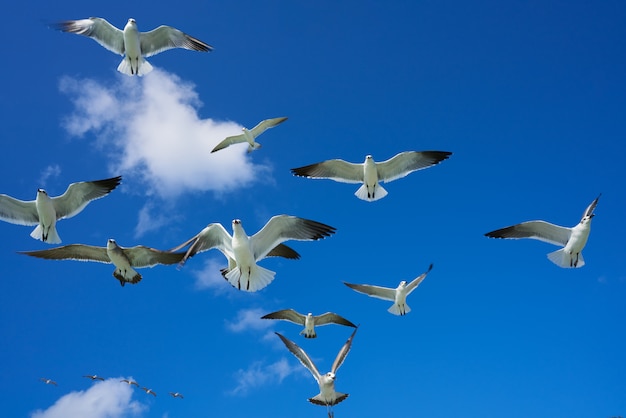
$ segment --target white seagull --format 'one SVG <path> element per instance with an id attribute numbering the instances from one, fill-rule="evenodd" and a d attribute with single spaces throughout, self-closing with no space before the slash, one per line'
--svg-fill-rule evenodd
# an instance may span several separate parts
<path id="1" fill-rule="evenodd" d="M 48 384 L 52 385 L 57 386 L 57 382 L 51 379 L 41 377 L 43 378 L 38 379 L 46 384 Z"/>
<path id="2" fill-rule="evenodd" d="M 181 393 L 177 392 L 169 392 L 170 395 L 174 398 L 179 398 L 183 399 L 184 397 Z"/>
<path id="3" fill-rule="evenodd" d="M 97 381 L 102 381 L 106 380 L 104 378 L 94 374 L 95 375 L 84 375 L 83 377 L 91 379 L 92 381 L 99 380 Z"/>
<path id="4" fill-rule="evenodd" d="M 322 376 L 309 356 L 296 344 L 277 332 L 276 333 L 280 338 L 288 349 L 311 373 L 317 382 L 319 386 L 320 393 L 313 397 L 308 399 L 309 402 L 318 405 L 327 406 L 329 412 L 329 416 L 333 416 L 331 407 L 341 402 L 350 395 L 335 391 L 334 385 L 337 371 L 344 361 L 351 348 L 352 341 L 358 328 L 355 329 L 349 338 L 339 351 L 333 363 L 330 371 Z"/>
<path id="5" fill-rule="evenodd" d="M 123 379 L 119 381 L 122 382 L 123 382 L 129 385 L 134 385 L 138 387 L 139 387 L 139 384 L 135 381 L 128 379 Z"/>
<path id="6" fill-rule="evenodd" d="M 409 283 L 406 281 L 401 281 L 399 285 L 395 288 L 390 288 L 378 286 L 359 284 L 352 284 L 344 282 L 345 285 L 358 292 L 369 296 L 394 302 L 392 306 L 387 311 L 393 314 L 403 316 L 411 311 L 411 309 L 406 302 L 406 299 L 409 294 L 418 287 L 418 286 L 432 269 L 433 265 L 431 264 L 426 272 L 422 274 Z"/>
<path id="7" fill-rule="evenodd" d="M 141 387 L 141 389 L 145 391 L 148 394 L 150 394 L 156 397 L 157 396 L 155 392 L 151 389 L 145 387 Z"/>
<path id="8" fill-rule="evenodd" d="M 254 292 L 264 288 L 274 279 L 276 273 L 255 264 L 267 256 L 283 256 L 287 258 L 294 258 L 289 251 L 296 254 L 288 247 L 278 245 L 288 240 L 313 241 L 329 236 L 335 232 L 335 228 L 319 222 L 287 215 L 278 215 L 271 218 L 261 230 L 252 236 L 248 236 L 244 230 L 239 219 L 232 220 L 232 237 L 220 223 L 211 223 L 198 234 L 170 251 L 176 251 L 190 245 L 181 263 L 198 253 L 215 248 L 219 249 L 228 259 L 228 268 L 221 271 L 226 280 L 239 290 Z"/>
<path id="9" fill-rule="evenodd" d="M 22 225 L 37 225 L 30 235 L 35 239 L 52 244 L 60 243 L 61 241 L 56 229 L 56 222 L 61 219 L 70 218 L 81 212 L 89 202 L 107 195 L 121 183 L 121 176 L 110 178 L 109 179 L 72 183 L 62 195 L 55 197 L 50 197 L 44 189 L 38 189 L 36 199 L 32 201 L 22 201 L 4 194 L 0 194 L 0 219 L 10 223 Z"/>
<path id="10" fill-rule="evenodd" d="M 267 119 L 262 121 L 250 130 L 244 127 L 243 129 L 243 133 L 235 136 L 229 136 L 219 143 L 210 153 L 213 153 L 234 144 L 247 142 L 248 144 L 247 152 L 249 153 L 261 147 L 261 144 L 255 141 L 256 138 L 268 129 L 274 127 L 288 119 L 285 117 L 279 117 L 277 118 Z"/>
<path id="11" fill-rule="evenodd" d="M 120 72 L 131 76 L 136 75 L 143 76 L 154 69 L 145 58 L 173 48 L 180 48 L 197 51 L 208 52 L 212 50 L 211 46 L 172 27 L 162 25 L 149 32 L 139 32 L 135 19 L 129 18 L 123 30 L 118 29 L 103 18 L 91 17 L 87 19 L 61 21 L 52 26 L 59 30 L 90 37 L 107 49 L 125 57 L 116 69 Z"/>
<path id="12" fill-rule="evenodd" d="M 79 244 L 74 244 L 46 250 L 18 252 L 20 253 L 40 258 L 59 260 L 66 259 L 82 261 L 91 261 L 105 263 L 112 263 L 116 268 L 112 274 L 123 286 L 127 283 L 135 284 L 141 280 L 142 276 L 132 268 L 152 267 L 158 264 L 178 264 L 186 254 L 158 250 L 144 246 L 138 246 L 127 248 L 119 246 L 114 239 L 109 239 L 106 247 L 101 247 Z"/>
<path id="13" fill-rule="evenodd" d="M 261 319 L 272 319 L 285 320 L 305 327 L 300 333 L 300 335 L 304 335 L 305 338 L 316 338 L 317 336 L 315 329 L 315 326 L 321 326 L 329 324 L 337 324 L 356 328 L 357 326 L 340 315 L 330 312 L 315 316 L 310 313 L 304 315 L 292 309 L 286 309 L 274 312 L 261 317 Z"/>
<path id="14" fill-rule="evenodd" d="M 385 197 L 388 193 L 379 183 L 392 181 L 406 176 L 412 172 L 433 166 L 448 158 L 452 152 L 438 151 L 406 151 L 398 154 L 388 160 L 379 163 L 375 162 L 371 155 L 367 155 L 364 162 L 359 164 L 347 162 L 340 159 L 335 159 L 291 169 L 292 173 L 297 176 L 313 178 L 324 178 L 346 183 L 362 183 L 362 186 L 354 193 L 358 198 L 368 201 L 375 201 Z"/>
<path id="15" fill-rule="evenodd" d="M 552 252 L 547 255 L 548 259 L 558 266 L 565 268 L 581 268 L 585 263 L 582 254 L 582 250 L 586 245 L 590 232 L 591 221 L 595 214 L 593 213 L 601 195 L 601 193 L 586 209 L 579 223 L 573 227 L 569 228 L 556 225 L 540 220 L 529 221 L 489 232 L 484 235 L 493 238 L 509 238 L 513 239 L 526 238 L 534 239 L 563 247 L 562 249 Z"/>

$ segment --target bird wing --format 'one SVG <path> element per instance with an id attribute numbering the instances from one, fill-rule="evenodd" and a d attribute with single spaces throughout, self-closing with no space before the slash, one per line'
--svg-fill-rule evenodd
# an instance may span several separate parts
<path id="1" fill-rule="evenodd" d="M 384 287 L 371 285 L 359 284 L 353 284 L 344 282 L 345 285 L 358 292 L 365 294 L 369 296 L 386 300 L 395 301 L 395 289 Z"/>
<path id="2" fill-rule="evenodd" d="M 332 179 L 339 182 L 350 183 L 362 183 L 364 179 L 363 163 L 356 164 L 347 162 L 340 159 L 334 159 L 297 168 L 291 169 L 292 173 L 297 176 L 313 178 L 323 178 Z"/>
<path id="3" fill-rule="evenodd" d="M 281 310 L 262 316 L 261 319 L 276 319 L 289 321 L 296 324 L 304 325 L 306 317 L 292 309 L 287 309 Z"/>
<path id="4" fill-rule="evenodd" d="M 565 246 L 569 240 L 571 233 L 571 228 L 561 227 L 544 221 L 536 220 L 521 223 L 486 233 L 485 236 L 492 238 L 509 238 L 514 239 L 527 238 L 534 239 L 557 245 Z"/>
<path id="5" fill-rule="evenodd" d="M 36 207 L 35 201 L 23 201 L 4 194 L 0 194 L 0 219 L 14 224 L 25 225 L 34 225 L 39 223 L 39 218 Z"/>
<path id="6" fill-rule="evenodd" d="M 171 252 L 177 251 L 189 245 L 188 249 L 181 261 L 182 264 L 188 259 L 201 252 L 207 251 L 215 247 L 228 256 L 228 254 L 232 254 L 232 237 L 220 223 L 211 223 L 196 235 L 173 249 L 169 250 Z"/>
<path id="7" fill-rule="evenodd" d="M 211 51 L 214 48 L 196 38 L 192 37 L 173 27 L 162 25 L 151 31 L 140 33 L 140 45 L 143 56 L 148 57 L 169 49 L 176 48 L 182 48 L 190 50 L 205 52 Z"/>
<path id="8" fill-rule="evenodd" d="M 182 252 L 171 252 L 158 250 L 141 245 L 129 248 L 121 248 L 124 253 L 129 260 L 131 266 L 139 268 L 144 267 L 151 267 L 158 264 L 162 264 L 166 265 L 180 263 L 186 253 Z"/>
<path id="9" fill-rule="evenodd" d="M 320 326 L 329 324 L 333 323 L 353 327 L 357 327 L 352 322 L 337 314 L 330 312 L 328 312 L 314 317 L 314 321 L 316 326 Z"/>
<path id="10" fill-rule="evenodd" d="M 108 194 L 120 184 L 121 180 L 121 176 L 100 180 L 74 183 L 70 184 L 64 194 L 60 196 L 52 198 L 55 209 L 57 215 L 57 219 L 68 218 L 72 217 L 81 212 L 90 201 L 100 198 Z"/>
<path id="11" fill-rule="evenodd" d="M 317 240 L 329 236 L 335 232 L 335 228 L 319 222 L 293 216 L 285 215 L 276 215 L 270 219 L 262 229 L 251 237 L 250 240 L 254 255 L 256 261 L 266 257 L 269 252 L 282 242 L 288 240 Z"/>
<path id="12" fill-rule="evenodd" d="M 270 128 L 274 127 L 288 119 L 285 117 L 279 117 L 277 118 L 273 118 L 264 120 L 257 124 L 251 131 L 252 134 L 255 138 L 261 134 L 266 130 Z"/>
<path id="13" fill-rule="evenodd" d="M 78 243 L 45 250 L 29 251 L 20 252 L 18 253 L 41 258 L 58 260 L 67 259 L 81 261 L 91 261 L 105 263 L 111 263 L 105 247 L 101 247 L 79 244 Z"/>
<path id="14" fill-rule="evenodd" d="M 241 134 L 237 135 L 228 137 L 223 140 L 212 149 L 211 153 L 213 153 L 234 144 L 246 142 L 246 140 L 245 135 Z"/>
<path id="15" fill-rule="evenodd" d="M 436 151 L 409 151 L 400 153 L 393 157 L 385 161 L 376 164 L 379 181 L 389 182 L 396 179 L 404 177 L 412 172 L 435 165 L 449 157 L 452 152 Z"/>
<path id="16" fill-rule="evenodd" d="M 52 25 L 57 29 L 66 32 L 86 36 L 91 38 L 107 49 L 117 54 L 124 55 L 125 50 L 124 46 L 123 31 L 117 28 L 104 19 L 95 17 L 91 17 L 87 19 L 62 21 Z"/>
<path id="17" fill-rule="evenodd" d="M 407 295 L 411 293 L 414 289 L 418 287 L 418 286 L 432 269 L 433 265 L 434 264 L 430 264 L 428 270 L 416 278 L 407 285 L 406 288 Z"/>
<path id="18" fill-rule="evenodd" d="M 349 338 L 339 351 L 332 365 L 331 372 L 336 374 L 337 371 L 343 363 L 349 352 L 351 348 L 352 341 L 359 327 L 355 327 L 355 329 Z"/>
<path id="19" fill-rule="evenodd" d="M 586 217 L 589 216 L 593 215 L 593 213 L 596 207 L 601 194 L 592 202 L 591 203 L 586 209 L 581 219 Z"/>
<path id="20" fill-rule="evenodd" d="M 280 337 L 280 338 L 291 353 L 309 370 L 315 379 L 319 383 L 321 375 L 313 362 L 305 352 L 296 344 L 292 341 L 283 336 L 280 333 L 276 332 L 274 333 Z"/>
<path id="21" fill-rule="evenodd" d="M 288 246 L 283 244 L 279 244 L 270 251 L 265 257 L 281 257 L 289 259 L 300 259 L 300 254 Z"/>

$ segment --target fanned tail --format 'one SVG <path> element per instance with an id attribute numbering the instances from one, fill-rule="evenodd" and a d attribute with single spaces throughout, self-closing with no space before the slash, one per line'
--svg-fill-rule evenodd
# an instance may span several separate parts
<path id="1" fill-rule="evenodd" d="M 250 292 L 254 292 L 264 288 L 272 282 L 276 273 L 260 266 L 256 265 L 250 269 L 250 274 L 242 274 L 240 266 L 232 269 L 224 274 L 225 279 L 233 286 L 240 290 Z"/>
<path id="2" fill-rule="evenodd" d="M 50 226 L 47 232 L 44 236 L 43 229 L 40 224 L 31 232 L 30 236 L 35 239 L 51 244 L 57 244 L 62 242 L 57 232 L 55 225 Z"/>
<path id="3" fill-rule="evenodd" d="M 335 392 L 333 399 L 327 400 L 323 397 L 321 393 L 313 397 L 308 399 L 308 401 L 314 404 L 324 406 L 332 406 L 336 405 L 346 399 L 350 395 L 338 392 Z"/>
<path id="4" fill-rule="evenodd" d="M 405 303 L 401 308 L 398 304 L 394 303 L 387 311 L 395 315 L 401 316 L 406 314 L 410 312 L 411 308 Z"/>
<path id="5" fill-rule="evenodd" d="M 358 198 L 367 201 L 375 201 L 381 199 L 389 193 L 378 183 L 374 188 L 372 194 L 368 193 L 368 189 L 365 183 L 354 193 Z"/>
<path id="6" fill-rule="evenodd" d="M 254 142 L 253 145 L 248 144 L 247 152 L 250 153 L 253 151 L 258 149 L 261 148 L 261 144 L 257 142 Z"/>
<path id="7" fill-rule="evenodd" d="M 571 254 L 562 249 L 552 252 L 547 255 L 548 259 L 557 265 L 563 268 L 579 268 L 585 265 L 585 262 L 582 253 L 575 254 Z"/>
<path id="8" fill-rule="evenodd" d="M 152 71 L 153 69 L 152 65 L 143 57 L 140 57 L 138 65 L 136 69 L 133 67 L 130 61 L 127 57 L 124 57 L 117 68 L 118 71 L 122 73 L 130 76 L 137 75 L 142 76 Z"/>

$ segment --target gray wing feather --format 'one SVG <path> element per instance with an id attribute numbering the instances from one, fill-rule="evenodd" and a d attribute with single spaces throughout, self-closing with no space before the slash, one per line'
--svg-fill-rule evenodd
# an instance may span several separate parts
<path id="1" fill-rule="evenodd" d="M 340 159 L 335 159 L 291 169 L 292 173 L 297 176 L 313 178 L 324 178 L 346 183 L 362 183 L 364 180 L 364 169 L 362 163 L 356 164 L 347 162 Z"/>
<path id="2" fill-rule="evenodd" d="M 343 363 L 351 348 L 352 341 L 359 327 L 356 327 L 352 334 L 340 350 L 338 354 L 333 363 L 331 370 L 332 373 L 336 373 L 337 371 Z"/>
<path id="3" fill-rule="evenodd" d="M 108 194 L 120 184 L 121 180 L 121 176 L 94 181 L 71 183 L 63 195 L 56 197 L 52 199 L 55 208 L 57 219 L 70 218 L 82 211 L 87 204 L 93 200 L 100 198 Z"/>
<path id="4" fill-rule="evenodd" d="M 266 315 L 260 318 L 263 319 L 272 319 L 285 320 L 296 324 L 303 325 L 305 324 L 305 316 L 299 313 L 292 309 L 286 309 L 284 310 L 280 310 Z"/>
<path id="5" fill-rule="evenodd" d="M 434 264 L 430 264 L 428 270 L 416 278 L 407 285 L 406 288 L 407 295 L 411 293 L 414 289 L 418 287 L 418 286 L 432 269 L 433 265 Z"/>
<path id="6" fill-rule="evenodd" d="M 571 228 L 561 227 L 544 221 L 534 220 L 507 227 L 486 233 L 485 236 L 492 238 L 505 238 L 516 239 L 525 238 L 534 239 L 557 245 L 565 246 L 569 240 L 571 233 Z"/>
<path id="7" fill-rule="evenodd" d="M 213 153 L 234 144 L 239 143 L 247 142 L 244 135 L 242 134 L 238 134 L 240 135 L 230 136 L 228 137 L 223 140 L 212 149 L 211 153 Z"/>
<path id="8" fill-rule="evenodd" d="M 163 51 L 175 48 L 180 48 L 197 51 L 206 52 L 210 51 L 214 48 L 196 38 L 192 37 L 173 27 L 162 25 L 151 31 L 140 33 L 140 44 L 142 54 L 147 57 L 157 54 Z"/>
<path id="9" fill-rule="evenodd" d="M 587 216 L 591 216 L 593 213 L 597 205 L 598 201 L 601 196 L 601 193 L 595 200 L 591 202 L 591 203 L 587 208 L 584 213 L 582 217 L 583 218 Z"/>
<path id="10" fill-rule="evenodd" d="M 300 259 L 300 254 L 288 246 L 283 244 L 279 244 L 266 255 L 266 257 L 281 257 L 289 259 Z"/>
<path id="11" fill-rule="evenodd" d="M 179 253 L 163 251 L 143 246 L 136 246 L 129 248 L 121 248 L 122 250 L 129 260 L 131 266 L 139 268 L 144 267 L 151 267 L 158 264 L 163 264 L 167 265 L 179 263 L 185 255 L 184 251 Z"/>
<path id="12" fill-rule="evenodd" d="M 66 32 L 86 36 L 91 38 L 107 49 L 117 54 L 124 55 L 125 50 L 124 48 L 123 31 L 117 28 L 104 19 L 95 17 L 90 17 L 89 19 L 71 20 L 59 22 L 53 25 L 57 29 Z"/>
<path id="13" fill-rule="evenodd" d="M 292 341 L 283 336 L 279 333 L 275 332 L 283 342 L 290 352 L 309 370 L 318 383 L 321 375 L 315 365 L 306 353 L 296 344 Z"/>
<path id="14" fill-rule="evenodd" d="M 72 244 L 51 249 L 35 251 L 29 251 L 19 252 L 19 253 L 35 257 L 47 259 L 60 260 L 67 259 L 81 261 L 91 261 L 105 263 L 111 263 L 105 247 L 101 247 L 79 244 Z"/>
<path id="15" fill-rule="evenodd" d="M 353 284 L 344 282 L 345 285 L 356 291 L 367 295 L 373 297 L 377 298 L 391 301 L 395 301 L 395 289 L 378 286 L 359 284 Z"/>
<path id="16" fill-rule="evenodd" d="M 255 127 L 251 129 L 251 133 L 255 138 L 261 134 L 267 129 L 272 128 L 285 121 L 288 117 L 279 117 L 277 118 L 267 119 L 260 122 Z"/>
<path id="17" fill-rule="evenodd" d="M 306 241 L 322 239 L 331 235 L 335 232 L 335 228 L 319 222 L 287 215 L 276 215 L 270 219 L 262 229 L 250 238 L 252 247 L 256 261 L 266 257 L 268 253 L 283 241 L 292 240 L 302 240 Z"/>
<path id="18" fill-rule="evenodd" d="M 387 182 L 404 177 L 412 172 L 435 165 L 448 158 L 452 152 L 436 151 L 408 151 L 400 153 L 388 160 L 376 164 L 379 181 Z"/>
<path id="19" fill-rule="evenodd" d="M 0 198 L 0 219 L 14 224 L 25 225 L 34 225 L 39 223 L 39 219 L 35 201 L 23 201 L 1 193 Z"/>
<path id="20" fill-rule="evenodd" d="M 343 325 L 357 328 L 352 322 L 337 314 L 330 312 L 328 312 L 314 317 L 316 326 L 320 326 L 334 323 L 335 324 Z"/>
<path id="21" fill-rule="evenodd" d="M 171 252 L 177 251 L 189 245 L 189 247 L 180 263 L 184 264 L 186 260 L 201 252 L 207 251 L 211 249 L 216 248 L 227 256 L 232 255 L 232 237 L 221 224 L 217 223 L 210 224 L 196 235 L 173 249 L 169 250 Z"/>

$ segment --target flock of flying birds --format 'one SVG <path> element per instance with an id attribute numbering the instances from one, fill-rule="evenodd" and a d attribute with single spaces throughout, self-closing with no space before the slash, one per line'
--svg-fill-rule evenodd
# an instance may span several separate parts
<path id="1" fill-rule="evenodd" d="M 121 379 L 120 382 L 124 383 L 130 386 L 134 386 L 138 387 L 146 392 L 146 393 L 156 397 L 157 395 L 152 389 L 145 387 L 139 385 L 136 381 L 129 379 Z M 84 378 L 87 378 L 93 381 L 104 381 L 106 378 L 93 374 L 95 375 L 83 375 Z M 41 377 L 43 378 L 38 379 L 46 384 L 57 386 L 57 382 L 51 379 Z M 185 398 L 182 394 L 178 392 L 169 392 L 170 396 L 174 398 Z"/>
<path id="2" fill-rule="evenodd" d="M 135 269 L 159 264 L 183 266 L 188 259 L 202 252 L 217 249 L 226 257 L 228 266 L 220 272 L 231 285 L 242 291 L 253 292 L 263 289 L 273 281 L 275 273 L 258 265 L 259 261 L 267 257 L 299 258 L 299 253 L 282 243 L 289 240 L 310 241 L 322 239 L 335 233 L 334 227 L 315 221 L 287 215 L 278 215 L 271 218 L 261 230 L 249 237 L 238 219 L 232 220 L 232 236 L 220 223 L 212 223 L 187 241 L 169 250 L 159 250 L 140 245 L 126 248 L 118 245 L 114 239 L 109 239 L 105 247 L 77 244 L 61 246 L 52 249 L 20 252 L 27 255 L 47 259 L 65 259 L 109 263 L 115 266 L 113 275 L 122 285 L 138 283 L 143 277 Z M 162 26 L 148 32 L 139 32 L 135 20 L 130 18 L 122 31 L 103 19 L 93 18 L 67 21 L 53 25 L 56 29 L 89 37 L 107 49 L 124 57 L 116 70 L 131 76 L 148 74 L 153 68 L 145 58 L 169 49 L 178 48 L 206 52 L 213 50 L 211 46 L 172 27 Z M 56 227 L 57 221 L 77 215 L 92 201 L 106 196 L 120 184 L 121 176 L 107 179 L 72 183 L 62 195 L 52 198 L 42 189 L 38 189 L 35 201 L 24 201 L 2 194 L 0 198 L 0 219 L 14 224 L 36 225 L 30 236 L 49 244 L 61 243 Z M 331 179 L 339 182 L 361 184 L 354 194 L 360 199 L 371 202 L 381 199 L 389 193 L 379 184 L 402 178 L 415 171 L 437 165 L 452 154 L 445 151 L 406 151 L 382 162 L 375 162 L 371 155 L 367 155 L 363 164 L 334 159 L 292 169 L 294 175 L 308 178 Z M 332 407 L 347 398 L 348 394 L 335 391 L 336 374 L 349 352 L 358 326 L 337 314 L 328 312 L 321 315 L 301 314 L 291 308 L 264 315 L 262 319 L 285 320 L 305 327 L 300 334 L 307 338 L 316 338 L 315 326 L 335 324 L 353 327 L 354 331 L 339 351 L 328 374 L 321 374 L 309 356 L 297 344 L 276 332 L 288 350 L 311 372 L 319 386 L 320 393 L 308 400 L 312 403 L 327 407 L 329 416 L 333 416 Z M 563 227 L 540 220 L 524 222 L 486 233 L 486 237 L 515 239 L 524 238 L 535 239 L 563 247 L 547 255 L 549 260 L 562 268 L 579 268 L 585 264 L 582 253 L 590 232 L 590 226 L 599 196 L 586 209 L 580 222 L 572 227 Z M 432 263 L 425 272 L 410 282 L 403 281 L 395 288 L 363 284 L 344 284 L 357 292 L 392 302 L 389 312 L 395 315 L 405 315 L 411 311 L 405 300 L 419 285 L 432 269 Z M 252 129 L 243 128 L 242 134 L 225 138 L 210 152 L 216 152 L 234 144 L 247 143 L 249 153 L 262 147 L 256 140 L 263 132 L 284 122 L 288 118 L 280 117 L 262 121 Z M 52 379 L 40 378 L 44 383 L 56 385 Z M 125 384 L 139 386 L 136 382 L 124 379 Z M 183 397 L 179 392 L 169 392 L 172 397 Z M 150 389 L 141 387 L 148 394 L 157 395 Z M 104 380 L 100 376 L 88 376 L 93 380 Z"/>

